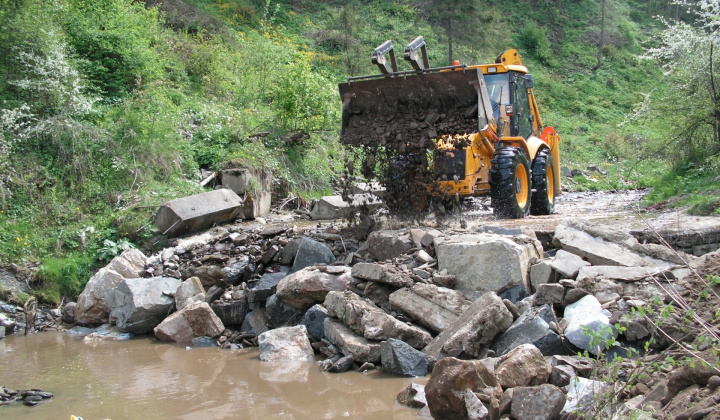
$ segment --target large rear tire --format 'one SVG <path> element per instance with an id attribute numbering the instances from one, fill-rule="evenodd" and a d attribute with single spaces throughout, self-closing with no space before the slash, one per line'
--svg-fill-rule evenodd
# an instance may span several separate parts
<path id="1" fill-rule="evenodd" d="M 531 198 L 529 165 L 527 156 L 518 148 L 511 146 L 507 146 L 496 151 L 492 161 L 492 167 L 490 171 L 491 201 L 494 215 L 501 218 L 524 218 L 528 213 L 530 209 Z"/>
<path id="2" fill-rule="evenodd" d="M 533 190 L 531 202 L 531 213 L 535 215 L 547 215 L 552 214 L 554 210 L 556 193 L 554 181 L 555 167 L 553 159 L 549 149 L 542 149 L 537 154 L 532 165 L 532 188 Z"/>

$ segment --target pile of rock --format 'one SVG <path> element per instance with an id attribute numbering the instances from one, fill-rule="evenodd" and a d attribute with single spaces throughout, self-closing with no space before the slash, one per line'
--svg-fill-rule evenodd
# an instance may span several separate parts
<path id="1" fill-rule="evenodd" d="M 54 394 L 35 388 L 28 390 L 17 390 L 5 387 L 6 386 L 0 386 L 0 405 L 9 405 L 16 402 L 29 406 L 35 406 L 48 399 L 53 398 Z"/>
<path id="2" fill-rule="evenodd" d="M 623 356 L 647 343 L 656 348 L 666 348 L 672 340 L 692 338 L 693 332 L 675 320 L 665 321 L 663 338 L 650 317 L 641 317 L 633 310 L 656 301 L 671 302 L 670 294 L 689 290 L 687 278 L 695 258 L 654 245 L 643 245 L 628 234 L 609 231 L 584 223 L 563 223 L 555 230 L 553 251 L 546 253 L 533 232 L 521 229 L 492 233 L 493 228 L 479 226 L 442 232 L 434 229 L 409 229 L 373 232 L 362 242 L 342 237 L 335 227 L 304 232 L 283 225 L 246 230 L 236 225 L 178 241 L 176 245 L 148 259 L 136 250 L 124 252 L 89 281 L 75 308 L 75 322 L 90 324 L 112 321 L 121 331 L 137 334 L 153 332 L 160 340 L 189 342 L 200 337 L 211 337 L 224 349 L 260 345 L 260 360 L 294 362 L 312 360 L 314 354 L 326 357 L 320 364 L 325 371 L 367 370 L 381 365 L 384 372 L 404 376 L 432 375 L 427 387 L 427 406 L 434 418 L 496 418 L 507 413 L 516 418 L 553 418 L 577 410 L 593 410 L 597 393 L 615 389 L 591 378 L 591 360 L 570 355 L 586 351 L 593 355 L 606 351 L 606 343 L 620 344 L 609 350 Z M 415 385 L 399 396 L 411 406 L 423 405 L 420 386 Z M 641 406 L 659 400 L 651 393 L 632 403 Z"/>

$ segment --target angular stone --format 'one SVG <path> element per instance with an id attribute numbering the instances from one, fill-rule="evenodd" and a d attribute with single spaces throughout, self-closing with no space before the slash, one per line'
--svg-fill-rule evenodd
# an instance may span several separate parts
<path id="1" fill-rule="evenodd" d="M 181 310 L 174 313 L 161 322 L 158 326 L 153 329 L 155 336 L 162 341 L 185 342 L 201 336 L 214 337 L 219 336 L 224 330 L 224 326 L 220 319 L 215 315 L 209 305 L 205 302 L 193 302 L 188 304 Z"/>
<path id="2" fill-rule="evenodd" d="M 562 304 L 565 291 L 565 288 L 561 285 L 556 283 L 540 284 L 535 295 L 534 306 L 541 306 L 547 304 L 553 305 L 557 305 Z"/>
<path id="3" fill-rule="evenodd" d="M 301 238 L 292 238 L 287 244 L 280 252 L 279 263 L 282 265 L 291 265 L 293 262 L 298 251 L 299 245 L 301 241 Z"/>
<path id="4" fill-rule="evenodd" d="M 624 282 L 627 283 L 639 281 L 658 274 L 663 270 L 647 267 L 632 267 L 606 266 L 599 265 L 580 268 L 577 278 L 578 282 L 603 278 L 607 280 Z"/>
<path id="5" fill-rule="evenodd" d="M 425 389 L 424 385 L 413 383 L 411 383 L 404 389 L 398 395 L 396 399 L 401 404 L 413 408 L 417 408 L 419 409 L 427 406 L 427 402 L 425 393 Z"/>
<path id="6" fill-rule="evenodd" d="M 431 341 L 432 337 L 428 332 L 416 326 L 399 321 L 373 304 L 361 298 L 350 290 L 345 292 L 329 292 L 324 302 L 330 316 L 340 319 L 347 327 L 371 340 L 386 340 L 390 338 L 395 338 L 401 340 L 418 349 L 422 349 Z"/>
<path id="7" fill-rule="evenodd" d="M 409 377 L 422 377 L 427 374 L 428 362 L 428 357 L 423 353 L 415 349 L 406 343 L 397 339 L 389 338 L 388 340 L 381 343 L 381 357 L 383 372 L 394 375 Z"/>
<path id="8" fill-rule="evenodd" d="M 299 310 L 280 300 L 277 295 L 273 295 L 267 299 L 265 308 L 266 314 L 272 328 L 277 328 L 298 323 L 303 315 L 302 311 Z"/>
<path id="9" fill-rule="evenodd" d="M 424 249 L 425 248 L 432 244 L 433 244 L 434 240 L 443 236 L 443 233 L 438 230 L 434 229 L 432 229 L 425 233 L 421 240 L 421 245 Z"/>
<path id="10" fill-rule="evenodd" d="M 465 401 L 465 393 L 467 389 L 473 392 L 489 391 L 500 397 L 502 392 L 496 379 L 479 360 L 464 360 L 448 357 L 438 362 L 433 369 L 432 374 L 425 388 L 427 403 L 433 418 L 437 420 L 468 419 L 468 413 Z"/>
<path id="11" fill-rule="evenodd" d="M 196 267 L 192 266 L 187 268 L 182 274 L 182 279 L 187 279 L 193 277 L 197 277 L 204 288 L 208 289 L 210 288 L 220 281 L 224 281 L 226 277 L 222 267 L 217 265 L 204 265 Z"/>
<path id="12" fill-rule="evenodd" d="M 241 215 L 243 219 L 254 219 L 268 215 L 270 213 L 272 200 L 272 195 L 270 191 L 257 191 L 247 194 L 246 194 L 243 203 Z"/>
<path id="13" fill-rule="evenodd" d="M 288 274 L 286 273 L 279 272 L 275 273 L 267 273 L 262 275 L 256 285 L 252 288 L 248 290 L 248 302 L 262 302 L 266 300 L 275 293 L 279 282 Z"/>
<path id="14" fill-rule="evenodd" d="M 132 248 L 122 252 L 120 255 L 115 257 L 111 261 L 106 267 L 113 270 L 125 278 L 136 278 L 142 276 L 144 269 L 148 262 L 147 257 L 139 250 Z"/>
<path id="15" fill-rule="evenodd" d="M 67 302 L 62 308 L 62 320 L 64 323 L 73 324 L 75 323 L 75 312 L 76 302 Z M 4 333 L 5 329 L 6 328 L 2 327 L 0 332 Z"/>
<path id="16" fill-rule="evenodd" d="M 537 291 L 539 285 L 551 282 L 551 280 L 554 280 L 553 271 L 549 261 L 544 260 L 530 267 L 530 282 L 533 290 Z"/>
<path id="17" fill-rule="evenodd" d="M 390 260 L 404 254 L 412 248 L 412 241 L 409 234 L 402 234 L 398 231 L 377 231 L 370 233 L 367 239 L 367 244 L 370 255 L 378 261 Z"/>
<path id="18" fill-rule="evenodd" d="M 313 266 L 316 264 L 324 264 L 328 265 L 334 263 L 336 259 L 331 250 L 326 245 L 304 236 L 299 243 L 297 252 L 292 267 L 291 272 L 296 272 L 304 268 Z"/>
<path id="19" fill-rule="evenodd" d="M 352 283 L 352 279 L 350 274 L 351 270 L 349 267 L 343 267 L 343 274 L 336 275 L 321 271 L 313 267 L 308 267 L 284 277 L 278 284 L 276 292 L 277 296 L 290 305 L 298 309 L 306 310 L 315 304 L 323 302 L 328 292 L 333 291 L 344 291 L 349 289 Z"/>
<path id="20" fill-rule="evenodd" d="M 402 288 L 392 293 L 389 298 L 392 308 L 399 310 L 411 317 L 415 322 L 435 333 L 440 333 L 451 324 L 473 303 L 464 297 L 461 292 L 429 284 L 418 283 L 411 288 Z"/>
<path id="21" fill-rule="evenodd" d="M 243 323 L 240 331 L 258 335 L 268 330 L 269 330 L 269 322 L 266 316 L 264 308 L 256 308 L 255 310 L 248 312 Z"/>
<path id="22" fill-rule="evenodd" d="M 438 360 L 448 357 L 456 357 L 464 354 L 471 357 L 478 357 L 483 349 L 489 347 L 495 337 L 509 328 L 513 321 L 513 317 L 501 299 L 494 293 L 488 292 L 470 306 L 450 325 L 435 338 L 431 342 L 422 352 Z"/>
<path id="23" fill-rule="evenodd" d="M 230 189 L 220 189 L 170 201 L 163 204 L 155 215 L 154 224 L 159 230 L 161 234 L 171 237 L 175 237 L 209 228 L 215 225 L 221 225 L 235 219 L 241 212 L 243 203 L 242 199 Z"/>
<path id="24" fill-rule="evenodd" d="M 495 375 L 499 383 L 504 389 L 517 387 L 538 385 L 547 383 L 550 373 L 550 368 L 539 349 L 531 344 L 523 344 L 512 350 L 501 358 L 495 370 Z"/>
<path id="25" fill-rule="evenodd" d="M 569 414 L 574 412 L 593 413 L 596 406 L 597 402 L 603 399 L 610 386 L 606 382 L 597 381 L 579 377 L 573 377 L 569 382 L 566 402 L 560 413 L 562 415 Z M 601 416 L 603 419 L 605 416 Z"/>
<path id="26" fill-rule="evenodd" d="M 237 285 L 243 280 L 245 273 L 246 268 L 249 264 L 249 256 L 245 255 L 241 255 L 226 263 L 225 267 L 222 268 L 222 271 L 224 278 L 222 279 L 231 285 Z"/>
<path id="27" fill-rule="evenodd" d="M 225 326 L 242 325 L 249 310 L 249 305 L 247 299 L 243 296 L 242 298 L 230 300 L 217 300 L 211 303 L 211 308 Z"/>
<path id="28" fill-rule="evenodd" d="M 448 238 L 442 241 L 436 241 L 436 251 L 438 262 L 438 268 L 456 276 L 455 288 L 469 295 L 478 295 L 489 291 L 500 293 L 512 287 L 522 285 L 529 289 L 528 276 L 530 265 L 541 258 L 543 253 L 540 242 L 524 236 L 516 238 L 520 243 L 508 238 L 496 235 L 484 234 L 477 235 L 464 235 Z"/>
<path id="29" fill-rule="evenodd" d="M 465 389 L 465 404 L 468 415 L 468 420 L 489 420 L 489 412 L 488 410 L 476 394 L 470 389 Z"/>
<path id="30" fill-rule="evenodd" d="M 308 337 L 307 330 L 303 324 L 298 326 L 277 328 L 263 333 L 258 336 L 258 340 L 260 352 L 260 360 L 265 362 L 312 361 L 314 353 Z"/>
<path id="31" fill-rule="evenodd" d="M 97 273 L 90 278 L 83 291 L 78 297 L 77 303 L 75 307 L 75 322 L 80 325 L 98 325 L 108 322 L 110 311 L 103 297 L 105 292 L 114 288 L 125 278 L 113 270 L 103 267 Z"/>
<path id="32" fill-rule="evenodd" d="M 525 420 L 553 420 L 558 418 L 559 414 L 566 402 L 566 395 L 556 386 L 548 384 L 543 384 L 535 387 L 518 387 L 514 388 L 511 410 L 511 414 L 513 418 Z"/>
<path id="33" fill-rule="evenodd" d="M 103 296 L 110 310 L 110 315 L 115 321 L 118 328 L 125 332 L 140 334 L 151 332 L 166 316 L 170 311 L 174 304 L 173 298 L 169 296 L 175 292 L 181 283 L 179 279 L 164 277 L 123 279 L 116 288 L 106 291 Z"/>
<path id="34" fill-rule="evenodd" d="M 376 363 L 381 360 L 380 343 L 371 341 L 357 335 L 347 327 L 339 322 L 331 318 L 326 318 L 324 322 L 324 330 L 328 341 L 340 349 L 343 354 L 352 356 L 355 361 L 361 363 L 367 362 Z"/>
<path id="35" fill-rule="evenodd" d="M 314 220 L 348 219 L 352 219 L 359 210 L 361 206 L 365 206 L 371 211 L 379 209 L 383 204 L 379 197 L 370 193 L 361 193 L 349 196 L 350 202 L 344 201 L 341 196 L 324 196 L 315 204 L 310 213 L 310 217 Z"/>
<path id="36" fill-rule="evenodd" d="M 175 305 L 177 310 L 181 310 L 189 303 L 193 301 L 204 301 L 205 290 L 198 277 L 192 277 L 182 282 L 175 292 Z"/>
<path id="37" fill-rule="evenodd" d="M 605 314 L 599 301 L 593 296 L 586 296 L 575 303 L 567 306 L 564 312 L 564 317 L 568 323 L 565 333 L 566 338 L 574 345 L 581 349 L 586 350 L 595 355 L 600 351 L 604 350 L 605 346 L 604 341 L 595 346 L 591 346 L 592 334 L 598 334 L 606 340 L 617 337 L 618 332 L 609 323 L 609 316 Z"/>
<path id="38" fill-rule="evenodd" d="M 330 316 L 326 308 L 320 304 L 316 304 L 307 310 L 300 323 L 306 326 L 310 339 L 314 341 L 319 341 L 326 338 L 324 331 L 324 320 Z"/>
<path id="39" fill-rule="evenodd" d="M 424 229 L 410 229 L 409 231 L 410 237 L 415 248 L 421 248 L 423 247 L 422 242 L 421 243 L 423 237 L 426 233 Z"/>
<path id="40" fill-rule="evenodd" d="M 352 268 L 352 276 L 361 279 L 371 281 L 378 282 L 384 277 L 385 269 L 381 264 L 367 263 L 357 263 Z"/>
<path id="41" fill-rule="evenodd" d="M 550 261 L 550 265 L 562 278 L 569 279 L 574 279 L 577 275 L 580 269 L 584 267 L 590 266 L 590 263 L 584 260 L 581 257 L 561 249 L 557 251 L 554 260 Z"/>
<path id="42" fill-rule="evenodd" d="M 501 356 L 506 354 L 513 349 L 523 344 L 531 344 L 538 348 L 543 355 L 561 354 L 565 352 L 563 344 L 559 335 L 549 329 L 549 323 L 554 320 L 551 306 L 545 305 L 538 308 L 532 308 L 524 313 L 503 333 L 497 338 L 491 348 L 495 351 L 496 356 Z"/>
<path id="43" fill-rule="evenodd" d="M 577 376 L 577 373 L 573 367 L 568 365 L 559 365 L 554 367 L 550 376 L 549 382 L 554 385 L 558 387 L 563 387 L 569 385 L 571 377 Z"/>

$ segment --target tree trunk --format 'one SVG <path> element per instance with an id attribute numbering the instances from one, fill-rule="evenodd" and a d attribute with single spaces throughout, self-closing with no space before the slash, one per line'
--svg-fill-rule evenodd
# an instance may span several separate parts
<path id="1" fill-rule="evenodd" d="M 605 0 L 601 0 L 601 29 L 600 36 L 598 44 L 597 61 L 596 65 L 592 67 L 592 71 L 594 72 L 602 66 L 602 56 L 604 43 L 605 21 Z"/>

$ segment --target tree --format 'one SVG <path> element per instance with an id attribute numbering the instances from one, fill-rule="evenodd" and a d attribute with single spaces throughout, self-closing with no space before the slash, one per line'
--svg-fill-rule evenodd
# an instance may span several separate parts
<path id="1" fill-rule="evenodd" d="M 667 28 L 661 33 L 660 46 L 647 50 L 647 57 L 657 60 L 662 64 L 669 86 L 666 93 L 654 98 L 650 96 L 651 104 L 643 104 L 646 108 L 639 113 L 644 116 L 660 115 L 675 132 L 671 148 L 676 145 L 678 150 L 683 151 L 683 157 L 696 161 L 701 161 L 720 152 L 720 63 L 718 59 L 720 43 L 720 0 L 701 0 L 692 2 L 687 0 L 674 0 L 673 4 L 683 7 L 694 12 L 695 18 L 692 23 L 676 21 L 665 21 Z"/>
<path id="2" fill-rule="evenodd" d="M 448 64 L 452 64 L 454 57 L 454 49 L 456 44 L 467 42 L 476 42 L 484 39 L 482 29 L 485 23 L 482 11 L 482 3 L 478 0 L 427 0 L 419 4 L 419 15 L 429 23 L 441 27 L 445 36 L 448 48 Z"/>

